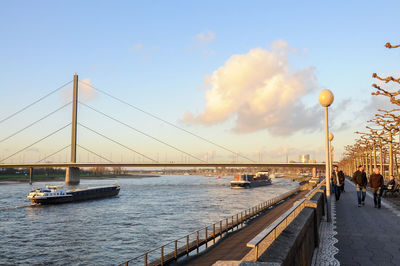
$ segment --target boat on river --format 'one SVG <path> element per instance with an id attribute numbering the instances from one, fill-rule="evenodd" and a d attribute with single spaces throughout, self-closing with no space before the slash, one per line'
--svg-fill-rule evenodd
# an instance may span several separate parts
<path id="1" fill-rule="evenodd" d="M 105 186 L 82 188 L 72 188 L 68 189 L 61 185 L 59 186 L 47 186 L 44 188 L 40 188 L 34 189 L 29 193 L 27 197 L 32 203 L 37 204 L 57 204 L 70 202 L 81 201 L 96 199 L 115 196 L 119 193 L 120 189 L 120 185 L 116 184 L 111 186 Z"/>
<path id="2" fill-rule="evenodd" d="M 234 180 L 230 182 L 231 186 L 231 188 L 250 188 L 264 186 L 271 185 L 272 183 L 271 179 L 268 172 L 258 172 L 255 174 L 238 174 L 234 176 Z"/>

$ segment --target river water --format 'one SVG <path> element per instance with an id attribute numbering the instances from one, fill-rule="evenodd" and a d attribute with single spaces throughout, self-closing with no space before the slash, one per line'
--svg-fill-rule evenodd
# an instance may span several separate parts
<path id="1" fill-rule="evenodd" d="M 0 185 L 0 264 L 19 264 L 60 265 L 64 264 L 85 265 L 109 265 L 121 263 L 154 248 L 225 218 L 297 187 L 298 183 L 283 179 L 273 179 L 273 185 L 251 189 L 241 190 L 230 189 L 229 182 L 233 177 L 226 177 L 184 176 L 175 175 L 150 178 L 122 178 L 118 180 L 121 190 L 118 197 L 83 202 L 44 206 L 31 206 L 26 197 L 31 187 L 27 184 L 14 184 Z M 82 180 L 81 185 L 97 186 L 98 185 L 113 184 L 115 180 Z M 47 183 L 37 182 L 34 187 L 42 187 Z"/>

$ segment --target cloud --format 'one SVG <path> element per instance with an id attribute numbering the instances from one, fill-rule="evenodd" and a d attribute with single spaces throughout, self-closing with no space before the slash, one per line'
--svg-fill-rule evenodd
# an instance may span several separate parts
<path id="1" fill-rule="evenodd" d="M 80 80 L 78 84 L 78 100 L 84 102 L 84 101 L 88 101 L 94 99 L 98 97 L 98 93 L 96 92 L 92 86 L 92 84 L 90 78 L 85 78 L 87 79 Z M 73 94 L 72 86 L 66 89 L 59 92 L 63 102 L 66 103 L 72 100 Z"/>
<path id="2" fill-rule="evenodd" d="M 148 60 L 152 59 L 153 56 L 159 51 L 159 47 L 156 45 L 150 45 L 139 43 L 132 45 L 129 49 L 131 53 L 132 53 L 147 61 Z"/>
<path id="3" fill-rule="evenodd" d="M 204 31 L 197 34 L 193 37 L 193 45 L 192 43 L 191 49 L 200 50 L 205 55 L 212 55 L 216 53 L 216 52 L 208 47 L 210 43 L 214 42 L 216 40 L 216 36 L 215 32 L 208 30 Z"/>
<path id="4" fill-rule="evenodd" d="M 331 131 L 336 132 L 343 131 L 349 129 L 354 123 L 353 124 L 354 117 L 349 116 L 349 110 L 348 110 L 350 106 L 353 106 L 354 102 L 351 98 L 347 98 L 337 103 L 331 107 L 330 108 L 330 123 Z"/>
<path id="5" fill-rule="evenodd" d="M 194 37 L 198 44 L 204 45 L 208 44 L 212 42 L 216 39 L 216 34 L 213 32 L 208 30 L 200 33 L 199 33 Z"/>
<path id="6" fill-rule="evenodd" d="M 364 119 L 363 121 L 375 118 L 375 116 L 374 115 L 378 113 L 378 109 L 389 110 L 395 109 L 399 107 L 398 106 L 391 103 L 389 97 L 384 96 L 380 95 L 378 96 L 374 96 L 370 95 L 370 100 L 363 106 L 358 115 Z"/>
<path id="7" fill-rule="evenodd" d="M 318 115 L 322 115 L 321 107 L 317 104 L 308 108 L 301 100 L 302 97 L 315 91 L 318 86 L 314 72 L 314 68 L 311 67 L 297 71 L 290 71 L 287 54 L 289 46 L 284 40 L 273 44 L 273 51 L 260 48 L 255 48 L 244 54 L 233 55 L 206 80 L 205 84 L 210 85 L 210 89 L 205 92 L 206 106 L 204 111 L 197 115 L 188 112 L 184 115 L 183 122 L 200 124 L 209 126 L 232 119 L 236 121 L 233 129 L 236 133 L 248 133 L 266 129 L 273 135 L 290 135 L 300 130 L 314 130 L 319 127 L 322 119 L 314 119 Z"/>
<path id="8" fill-rule="evenodd" d="M 142 50 L 143 46 L 143 44 L 139 43 L 132 46 L 132 48 L 133 50 L 138 51 Z"/>

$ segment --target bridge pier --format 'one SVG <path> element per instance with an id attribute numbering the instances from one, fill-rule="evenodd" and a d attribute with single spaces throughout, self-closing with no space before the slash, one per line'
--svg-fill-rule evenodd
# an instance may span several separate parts
<path id="1" fill-rule="evenodd" d="M 30 167 L 29 170 L 29 184 L 32 185 L 33 181 L 33 167 Z"/>
<path id="2" fill-rule="evenodd" d="M 79 185 L 80 181 L 80 171 L 78 167 L 67 167 L 66 169 L 65 182 L 66 186 L 70 186 Z"/>

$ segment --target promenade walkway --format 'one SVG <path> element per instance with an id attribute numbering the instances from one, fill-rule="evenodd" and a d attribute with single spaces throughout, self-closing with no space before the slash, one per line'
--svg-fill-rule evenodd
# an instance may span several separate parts
<path id="1" fill-rule="evenodd" d="M 381 209 L 374 208 L 373 195 L 368 191 L 364 207 L 357 207 L 357 199 L 355 185 L 346 179 L 345 190 L 346 192 L 341 194 L 340 200 L 334 203 L 336 206 L 336 228 L 337 234 L 335 237 L 338 241 L 335 245 L 339 250 L 335 257 L 339 261 L 340 265 L 360 265 L 364 266 L 369 265 L 400 265 L 400 210 L 397 206 L 390 203 L 383 199 L 382 205 Z M 331 200 L 335 201 L 334 195 Z"/>
<path id="2" fill-rule="evenodd" d="M 282 203 L 260 215 L 243 228 L 238 231 L 228 235 L 224 240 L 217 244 L 204 254 L 184 263 L 186 265 L 212 265 L 218 261 L 222 265 L 238 265 L 240 261 L 252 248 L 247 247 L 247 243 L 252 239 L 266 227 L 278 218 L 283 213 L 292 207 L 295 201 L 301 198 L 303 198 L 308 191 L 300 191 L 297 195 L 288 199 Z"/>

